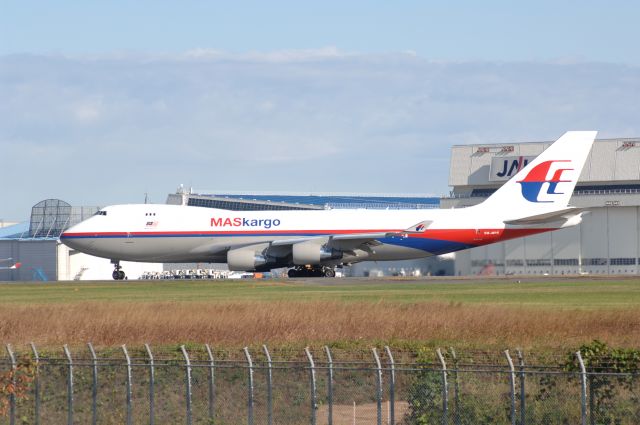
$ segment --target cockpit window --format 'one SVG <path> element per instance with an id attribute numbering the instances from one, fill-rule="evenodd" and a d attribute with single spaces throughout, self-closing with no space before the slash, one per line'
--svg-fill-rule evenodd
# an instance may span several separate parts
<path id="1" fill-rule="evenodd" d="M 97 211 L 94 215 L 99 215 L 106 216 L 107 214 L 107 212 L 103 210 L 99 210 L 101 211 Z"/>

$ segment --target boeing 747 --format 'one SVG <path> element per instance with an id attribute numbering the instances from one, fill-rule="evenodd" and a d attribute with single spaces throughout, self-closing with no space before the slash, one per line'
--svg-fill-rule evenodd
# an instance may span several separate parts
<path id="1" fill-rule="evenodd" d="M 276 268 L 289 267 L 288 276 L 335 276 L 335 267 L 358 262 L 414 259 L 447 253 L 577 225 L 581 220 L 583 210 L 569 206 L 570 199 L 596 135 L 596 131 L 572 131 L 566 133 L 482 203 L 467 208 L 423 210 L 418 209 L 388 210 L 337 209 L 298 211 L 234 211 L 191 206 L 142 204 L 107 206 L 92 217 L 70 228 L 59 237 L 70 248 L 92 255 L 111 259 L 114 265 L 113 278 L 119 280 L 126 278 L 119 261 L 158 262 L 196 262 L 227 263 L 231 271 L 266 271 Z"/>

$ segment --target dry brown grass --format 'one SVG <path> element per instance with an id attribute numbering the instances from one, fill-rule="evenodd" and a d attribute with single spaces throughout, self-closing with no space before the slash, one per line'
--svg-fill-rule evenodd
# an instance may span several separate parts
<path id="1" fill-rule="evenodd" d="M 218 346 L 236 347 L 248 344 L 293 345 L 325 343 L 341 341 L 351 343 L 415 341 L 488 349 L 510 347 L 560 349 L 573 347 L 596 338 L 616 346 L 640 347 L 640 310 L 591 311 L 569 310 L 553 310 L 429 302 L 410 304 L 389 303 L 297 302 L 276 302 L 182 303 L 178 302 L 118 303 L 95 302 L 47 305 L 0 305 L 0 342 L 19 345 L 33 341 L 42 346 L 58 346 L 63 343 L 79 344 L 91 341 L 98 346 L 110 346 L 123 343 L 165 345 L 185 342 L 212 343 Z"/>

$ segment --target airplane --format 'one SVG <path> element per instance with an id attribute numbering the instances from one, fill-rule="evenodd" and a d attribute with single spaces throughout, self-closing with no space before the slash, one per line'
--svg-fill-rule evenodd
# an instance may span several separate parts
<path id="1" fill-rule="evenodd" d="M 484 201 L 480 204 L 464 208 L 423 210 L 418 209 L 394 210 L 341 209 L 281 211 L 234 211 L 182 205 L 136 204 L 108 206 L 98 211 L 95 215 L 63 232 L 59 239 L 70 248 L 92 255 L 110 259 L 114 265 L 113 278 L 119 280 L 126 278 L 119 261 L 156 262 L 226 263 L 232 271 L 266 271 L 276 268 L 288 267 L 288 277 L 335 276 L 335 268 L 363 261 L 407 260 L 442 254 L 573 226 L 580 223 L 585 210 L 569 206 L 569 201 L 597 133 L 593 131 L 568 131 Z"/>
<path id="2" fill-rule="evenodd" d="M 5 259 L 0 259 L 0 270 L 11 270 L 18 269 L 22 266 L 20 262 L 16 262 L 11 258 L 7 258 Z M 4 265 L 6 264 L 11 264 L 10 266 Z"/>

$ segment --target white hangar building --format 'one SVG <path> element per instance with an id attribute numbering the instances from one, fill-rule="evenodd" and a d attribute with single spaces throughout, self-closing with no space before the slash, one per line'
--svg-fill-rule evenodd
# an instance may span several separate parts
<path id="1" fill-rule="evenodd" d="M 588 273 L 593 274 L 636 274 L 640 272 L 640 138 L 628 139 L 608 139 L 596 140 L 578 182 L 571 201 L 572 206 L 589 208 L 590 212 L 583 216 L 583 221 L 579 226 L 462 251 L 456 254 L 455 275 L 493 274 L 556 275 Z M 441 199 L 441 208 L 455 208 L 477 204 L 485 199 L 513 175 L 517 172 L 518 166 L 526 163 L 547 148 L 552 142 L 493 144 L 454 146 L 452 150 L 449 183 L 452 188 L 451 197 Z"/>

